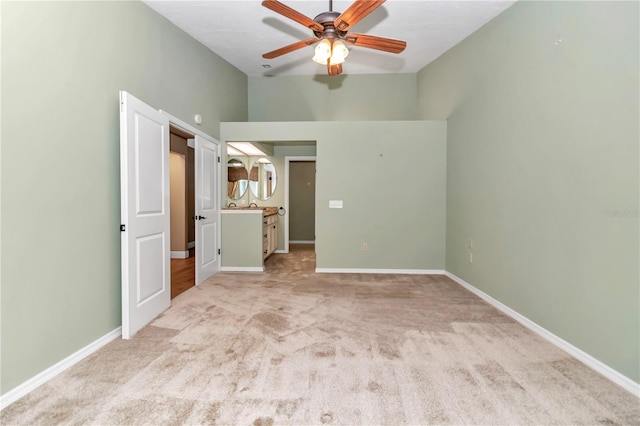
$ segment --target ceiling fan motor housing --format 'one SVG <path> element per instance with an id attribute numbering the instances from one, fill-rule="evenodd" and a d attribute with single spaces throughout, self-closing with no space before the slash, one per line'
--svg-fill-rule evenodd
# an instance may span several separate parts
<path id="1" fill-rule="evenodd" d="M 324 27 L 324 31 L 314 31 L 315 36 L 322 39 L 322 38 L 331 39 L 342 38 L 346 35 L 347 31 L 341 31 L 335 28 L 334 24 L 335 20 L 342 14 L 340 12 L 332 11 L 328 11 L 320 14 L 315 17 L 314 21 L 320 24 Z"/>

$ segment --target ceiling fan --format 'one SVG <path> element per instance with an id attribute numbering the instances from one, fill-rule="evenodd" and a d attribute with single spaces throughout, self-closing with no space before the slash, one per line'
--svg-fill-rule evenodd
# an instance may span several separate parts
<path id="1" fill-rule="evenodd" d="M 262 5 L 312 30 L 314 37 L 291 44 L 262 55 L 266 59 L 272 59 L 319 42 L 312 60 L 327 67 L 328 75 L 332 76 L 341 74 L 343 70 L 342 66 L 349 51 L 346 45 L 352 45 L 399 54 L 406 48 L 406 42 L 404 41 L 357 33 L 348 33 L 349 28 L 361 20 L 387 0 L 355 0 L 342 14 L 332 10 L 332 0 L 329 0 L 329 11 L 321 13 L 312 19 L 276 0 L 263 0 Z"/>

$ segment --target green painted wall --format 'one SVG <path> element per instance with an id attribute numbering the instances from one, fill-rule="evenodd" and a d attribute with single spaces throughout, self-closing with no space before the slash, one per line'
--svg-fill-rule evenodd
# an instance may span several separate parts
<path id="1" fill-rule="evenodd" d="M 346 122 L 329 122 L 249 123 L 221 123 L 221 140 L 257 140 L 286 141 L 315 140 L 317 144 L 316 215 L 316 247 L 318 268 L 407 269 L 444 269 L 445 255 L 446 123 L 442 121 Z M 329 200 L 343 200 L 344 209 L 328 209 Z M 367 242 L 369 250 L 364 252 L 360 249 L 363 242 Z"/>
<path id="2" fill-rule="evenodd" d="M 345 74 L 335 77 L 329 77 L 324 75 L 314 76 L 249 77 L 249 121 L 340 121 L 413 120 L 417 119 L 417 105 L 416 74 L 396 74 L 350 75 Z"/>
<path id="3" fill-rule="evenodd" d="M 263 266 L 263 216 L 261 211 L 234 211 L 222 213 L 221 217 L 222 241 L 222 267 L 246 268 L 247 267 L 258 268 Z"/>
<path id="4" fill-rule="evenodd" d="M 421 119 L 448 119 L 447 164 L 447 240 L 446 269 L 633 380 L 640 381 L 639 170 L 639 13 L 638 2 L 519 2 L 421 71 L 418 76 L 419 108 Z M 469 252 L 473 252 L 473 265 L 467 261 Z M 467 248 L 469 239 L 473 237 L 473 249 Z"/>
<path id="5" fill-rule="evenodd" d="M 189 123 L 197 112 L 203 116 L 202 130 L 218 138 L 220 121 L 244 121 L 247 117 L 247 77 L 140 2 L 1 2 L 2 161 L 1 166 L 2 218 L 1 393 L 6 392 L 120 325 L 120 254 L 119 123 L 118 90 L 126 90 L 156 108 L 163 109 Z"/>

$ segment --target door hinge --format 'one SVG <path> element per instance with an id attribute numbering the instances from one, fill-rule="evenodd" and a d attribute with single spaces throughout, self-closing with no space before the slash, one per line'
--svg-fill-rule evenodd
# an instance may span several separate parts
<path id="1" fill-rule="evenodd" d="M 218 255 L 221 255 L 221 249 L 218 249 Z"/>
<path id="2" fill-rule="evenodd" d="M 220 163 L 221 162 L 221 158 L 219 155 L 217 158 L 217 162 Z"/>
<path id="3" fill-rule="evenodd" d="M 120 230 L 121 232 L 125 232 L 126 231 L 126 227 L 125 224 L 121 224 L 120 226 Z"/>

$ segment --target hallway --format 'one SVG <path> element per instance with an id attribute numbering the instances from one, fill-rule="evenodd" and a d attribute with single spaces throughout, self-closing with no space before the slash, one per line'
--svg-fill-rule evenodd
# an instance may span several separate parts
<path id="1" fill-rule="evenodd" d="M 189 249 L 189 257 L 186 259 L 179 259 L 171 258 L 171 298 L 172 299 L 189 289 L 195 286 L 195 248 Z"/>

